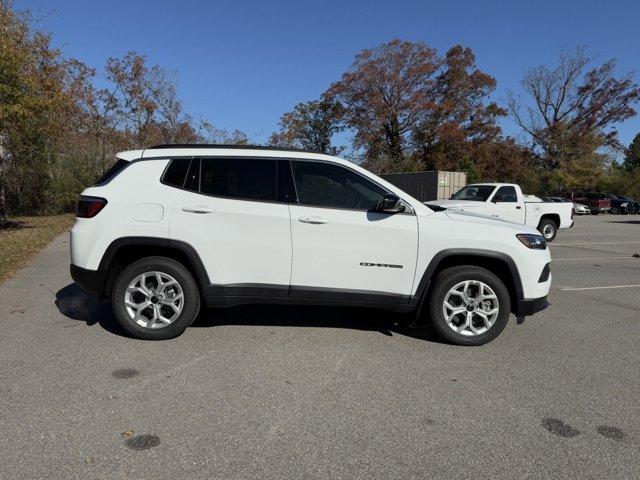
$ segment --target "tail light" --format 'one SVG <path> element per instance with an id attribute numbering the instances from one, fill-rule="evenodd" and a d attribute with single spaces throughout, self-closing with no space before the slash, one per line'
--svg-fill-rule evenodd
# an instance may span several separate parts
<path id="1" fill-rule="evenodd" d="M 77 206 L 76 211 L 76 217 L 81 218 L 91 218 L 96 216 L 106 205 L 108 203 L 106 199 L 99 197 L 84 196 L 80 196 Z"/>

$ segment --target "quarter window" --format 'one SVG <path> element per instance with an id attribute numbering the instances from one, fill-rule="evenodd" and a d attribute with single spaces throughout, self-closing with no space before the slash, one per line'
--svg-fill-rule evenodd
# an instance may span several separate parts
<path id="1" fill-rule="evenodd" d="M 360 175 L 340 166 L 317 162 L 292 161 L 293 173 L 299 204 L 306 205 L 368 211 L 374 209 L 387 191 Z"/>
<path id="2" fill-rule="evenodd" d="M 184 186 L 186 176 L 191 160 L 188 158 L 172 159 L 166 170 L 163 179 L 163 183 L 172 186 L 180 188 Z"/>
<path id="3" fill-rule="evenodd" d="M 270 201 L 277 201 L 276 161 L 268 159 L 222 158 L 202 158 L 200 172 L 200 193 L 223 197 L 253 200 Z"/>
<path id="4" fill-rule="evenodd" d="M 106 184 L 110 181 L 130 164 L 130 162 L 122 159 L 118 159 L 112 166 L 97 179 L 94 185 L 98 186 Z"/>

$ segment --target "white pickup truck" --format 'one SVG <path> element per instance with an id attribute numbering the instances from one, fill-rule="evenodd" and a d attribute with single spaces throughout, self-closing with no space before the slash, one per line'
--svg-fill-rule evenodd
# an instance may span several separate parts
<path id="1" fill-rule="evenodd" d="M 542 233 L 547 242 L 553 241 L 559 229 L 569 228 L 573 226 L 573 211 L 571 203 L 558 203 L 544 202 L 536 196 L 524 196 L 519 185 L 502 183 L 480 183 L 465 186 L 447 200 L 424 202 L 429 205 L 435 205 L 453 210 L 482 214 L 519 224 L 535 228 Z"/>

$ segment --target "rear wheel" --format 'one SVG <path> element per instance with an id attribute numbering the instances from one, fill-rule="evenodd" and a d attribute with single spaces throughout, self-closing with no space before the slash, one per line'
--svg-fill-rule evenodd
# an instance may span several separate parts
<path id="1" fill-rule="evenodd" d="M 475 346 L 487 343 L 497 337 L 505 327 L 509 317 L 511 308 L 509 293 L 503 282 L 493 273 L 483 268 L 474 266 L 459 266 L 446 269 L 439 273 L 434 284 L 434 288 L 429 301 L 430 318 L 437 333 L 446 340 L 457 345 Z"/>
<path id="2" fill-rule="evenodd" d="M 543 236 L 548 243 L 554 240 L 557 234 L 557 224 L 553 220 L 547 219 L 542 219 L 538 227 L 538 230 Z"/>
<path id="3" fill-rule="evenodd" d="M 189 271 L 179 263 L 171 259 L 162 257 L 149 257 L 137 261 L 126 267 L 117 278 L 112 295 L 112 304 L 114 313 L 121 326 L 131 335 L 141 339 L 162 340 L 179 336 L 194 321 L 200 309 L 200 298 L 197 285 Z"/>
<path id="4" fill-rule="evenodd" d="M 619 207 L 612 207 L 610 213 L 613 214 L 619 214 L 620 212 L 620 211 Z"/>

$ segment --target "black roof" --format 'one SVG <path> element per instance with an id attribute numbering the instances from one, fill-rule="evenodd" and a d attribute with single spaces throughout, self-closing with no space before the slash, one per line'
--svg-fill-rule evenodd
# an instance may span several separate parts
<path id="1" fill-rule="evenodd" d="M 254 145 L 241 145 L 233 144 L 229 145 L 225 144 L 208 144 L 197 143 L 193 144 L 160 144 L 149 147 L 149 149 L 185 148 L 204 148 L 213 149 L 217 148 L 222 149 L 233 149 L 256 150 L 288 151 L 293 152 L 300 152 L 322 154 L 323 152 L 312 150 L 295 148 Z"/>

